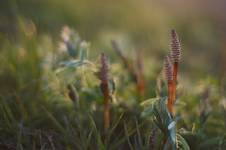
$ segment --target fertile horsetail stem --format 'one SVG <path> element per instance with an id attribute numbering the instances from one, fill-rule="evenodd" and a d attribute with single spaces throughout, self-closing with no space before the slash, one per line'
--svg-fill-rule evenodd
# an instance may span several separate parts
<path id="1" fill-rule="evenodd" d="M 110 95 L 109 97 L 108 81 L 109 77 L 108 76 L 108 72 L 109 68 L 106 55 L 102 53 L 100 59 L 101 65 L 99 73 L 99 78 L 101 81 L 100 86 L 103 96 L 104 105 L 103 116 L 103 123 L 104 129 L 107 133 L 109 126 L 110 122 L 109 111 L 109 101 Z"/>
<path id="2" fill-rule="evenodd" d="M 165 76 L 167 81 L 168 89 L 168 98 L 167 105 L 168 111 L 171 113 L 169 114 L 173 114 L 173 70 L 171 62 L 169 56 L 166 56 L 165 60 L 164 61 L 164 68 Z"/>
<path id="3" fill-rule="evenodd" d="M 170 55 L 173 66 L 173 94 L 172 98 L 174 102 L 176 98 L 176 90 L 177 78 L 178 68 L 178 64 L 181 58 L 181 48 L 179 39 L 177 34 L 175 30 L 172 30 L 171 33 L 171 50 Z"/>

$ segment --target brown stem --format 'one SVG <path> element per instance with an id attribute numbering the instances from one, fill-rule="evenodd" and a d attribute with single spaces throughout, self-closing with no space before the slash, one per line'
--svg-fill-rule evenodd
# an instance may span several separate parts
<path id="1" fill-rule="evenodd" d="M 128 60 L 124 55 L 122 52 L 122 50 L 119 46 L 116 41 L 112 41 L 112 46 L 114 50 L 115 50 L 117 54 L 121 59 L 122 60 L 125 67 L 126 68 L 130 71 L 134 72 L 133 69 L 132 65 L 131 64 Z"/>
<path id="2" fill-rule="evenodd" d="M 101 87 L 103 95 L 104 101 L 104 108 L 103 117 L 104 127 L 105 133 L 108 131 L 110 122 L 109 107 L 109 94 L 108 83 L 101 83 Z"/>
<path id="3" fill-rule="evenodd" d="M 101 91 L 103 95 L 103 104 L 104 102 L 103 109 L 103 125 L 105 132 L 106 136 L 107 134 L 107 130 L 108 132 L 110 122 L 109 109 L 109 97 L 110 99 L 108 84 L 109 79 L 108 72 L 109 69 L 106 55 L 103 53 L 102 52 L 100 59 L 101 63 L 101 67 L 99 72 L 98 75 L 99 73 L 99 78 L 101 82 L 100 85 Z"/>
<path id="4" fill-rule="evenodd" d="M 173 85 L 173 81 L 171 80 L 169 81 L 168 82 L 168 98 L 167 105 L 168 111 L 169 111 L 172 116 L 173 114 L 173 91 L 174 93 Z"/>
<path id="5" fill-rule="evenodd" d="M 173 91 L 172 94 L 173 92 L 172 97 L 173 103 L 176 99 L 176 92 L 177 78 L 178 66 L 178 62 L 174 62 L 173 67 Z"/>
<path id="6" fill-rule="evenodd" d="M 140 96 L 143 97 L 145 92 L 145 87 L 144 74 L 144 70 L 143 66 L 144 68 L 143 61 L 143 55 L 142 50 L 137 49 L 136 52 L 136 57 L 137 73 L 137 89 Z"/>
<path id="7" fill-rule="evenodd" d="M 143 70 L 138 70 L 138 73 L 137 73 L 132 64 L 128 59 L 122 52 L 122 50 L 116 42 L 117 41 L 112 41 L 112 46 L 114 50 L 115 50 L 117 54 L 121 59 L 124 65 L 125 69 L 127 69 L 132 79 L 136 84 L 137 90 L 140 96 L 143 96 L 144 95 L 145 83 L 144 78 L 142 73 L 141 75 L 141 71 Z M 138 60 L 140 64 L 137 65 L 144 65 L 142 64 L 141 64 L 141 60 Z M 139 68 L 142 69 L 144 68 Z M 139 55 L 138 57 L 140 57 Z"/>

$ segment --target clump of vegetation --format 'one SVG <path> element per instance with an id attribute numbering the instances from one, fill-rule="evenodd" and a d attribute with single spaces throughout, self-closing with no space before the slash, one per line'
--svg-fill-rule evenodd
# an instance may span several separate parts
<path id="1" fill-rule="evenodd" d="M 136 61 L 128 59 L 116 41 L 112 41 L 113 48 L 117 54 L 117 58 L 112 58 L 107 55 L 108 51 L 101 53 L 99 62 L 89 56 L 89 52 L 92 53 L 90 43 L 82 40 L 77 32 L 65 25 L 61 33 L 60 43 L 56 44 L 50 37 L 43 37 L 37 40 L 34 34 L 28 37 L 25 35 L 21 40 L 20 46 L 15 46 L 9 43 L 2 46 L 1 55 L 6 57 L 1 60 L 0 67 L 1 67 L 0 78 L 2 82 L 4 80 L 9 81 L 7 85 L 0 86 L 0 111 L 1 115 L 0 122 L 0 149 L 109 149 L 181 149 L 185 150 L 194 149 L 222 149 L 226 146 L 224 118 L 220 116 L 225 113 L 225 101 L 223 94 L 220 95 L 221 100 L 221 109 L 215 109 L 219 107 L 217 101 L 210 101 L 210 99 L 216 100 L 219 96 L 211 95 L 215 89 L 213 81 L 205 81 L 206 85 L 200 93 L 193 93 L 194 95 L 185 96 L 179 87 L 181 83 L 176 80 L 180 80 L 178 72 L 179 62 L 181 58 L 181 49 L 179 39 L 175 29 L 171 33 L 171 52 L 165 57 L 163 70 L 157 81 L 157 93 L 162 93 L 157 95 L 155 98 L 145 99 L 154 96 L 150 91 L 155 91 L 155 87 L 151 83 L 155 83 L 155 79 L 150 78 L 147 72 L 149 65 L 146 65 L 146 57 L 143 57 L 140 51 L 136 51 Z M 200 105 L 196 106 L 194 103 L 199 99 Z M 216 119 L 223 121 L 218 124 L 215 123 Z M 216 107 L 210 110 L 210 106 Z M 195 111 L 198 106 L 199 112 Z M 166 85 L 162 84 L 166 80 Z M 165 76 L 165 80 L 161 76 Z"/>

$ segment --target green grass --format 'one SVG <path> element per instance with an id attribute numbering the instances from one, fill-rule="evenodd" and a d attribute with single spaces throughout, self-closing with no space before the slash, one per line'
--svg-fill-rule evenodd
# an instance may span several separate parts
<path id="1" fill-rule="evenodd" d="M 47 35 L 40 36 L 34 35 L 26 35 L 26 32 L 21 31 L 19 40 L 15 42 L 5 40 L 1 42 L 0 61 L 0 149 L 19 149 L 23 150 L 50 149 L 63 149 L 67 150 L 74 149 L 82 150 L 87 149 L 110 149 L 108 150 L 120 149 L 163 149 L 163 142 L 164 136 L 171 136 L 171 131 L 166 131 L 170 121 L 176 121 L 177 131 L 175 135 L 177 147 L 184 149 L 212 149 L 223 149 L 226 145 L 225 133 L 226 135 L 224 114 L 226 108 L 222 106 L 223 98 L 220 94 L 219 86 L 219 82 L 217 78 L 211 78 L 203 79 L 202 87 L 196 82 L 192 84 L 185 84 L 188 80 L 181 75 L 178 82 L 178 94 L 179 98 L 175 105 L 177 119 L 170 117 L 165 106 L 166 86 L 164 80 L 160 77 L 161 86 L 156 84 L 156 80 L 161 69 L 159 62 L 164 60 L 153 61 L 156 59 L 144 57 L 144 76 L 146 85 L 144 95 L 140 96 L 135 83 L 131 76 L 130 72 L 125 68 L 120 58 L 116 56 L 114 57 L 109 56 L 110 62 L 110 68 L 109 72 L 110 76 L 109 86 L 111 98 L 110 107 L 110 127 L 108 133 L 104 133 L 103 124 L 103 97 L 99 86 L 100 82 L 97 76 L 97 73 L 100 66 L 99 58 L 92 55 L 92 45 L 84 41 L 75 42 L 79 36 L 75 33 L 68 43 L 74 46 L 66 49 L 70 51 L 62 52 L 58 50 L 58 40 Z M 69 95 L 68 84 L 73 87 L 72 93 L 76 95 L 73 102 Z M 207 100 L 201 96 L 207 86 L 210 90 Z M 201 107 L 207 105 L 204 110 L 207 116 L 200 116 Z M 156 89 L 160 90 L 161 96 L 155 93 Z M 166 147 L 173 143 L 167 140 Z M 106 55 L 115 52 L 111 49 L 112 52 L 107 51 Z M 154 129 L 157 129 L 155 134 L 152 134 Z M 155 141 L 152 145 L 150 140 Z M 207 117 L 204 121 L 202 117 Z"/>

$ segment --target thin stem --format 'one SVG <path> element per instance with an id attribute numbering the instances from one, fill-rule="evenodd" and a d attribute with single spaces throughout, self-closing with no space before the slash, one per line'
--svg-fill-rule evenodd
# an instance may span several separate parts
<path id="1" fill-rule="evenodd" d="M 136 52 L 136 57 L 137 73 L 137 89 L 140 96 L 141 97 L 143 97 L 145 92 L 145 88 L 144 73 L 144 68 L 143 59 L 143 55 L 142 51 L 137 49 Z"/>
<path id="2" fill-rule="evenodd" d="M 110 122 L 109 107 L 109 93 L 108 84 L 106 83 L 101 83 L 101 87 L 103 94 L 104 104 L 103 117 L 104 127 L 105 133 L 108 131 Z"/>
<path id="3" fill-rule="evenodd" d="M 172 97 L 173 103 L 176 99 L 176 92 L 177 78 L 178 66 L 178 62 L 174 62 L 173 67 L 173 90 L 172 94 L 173 93 Z"/>
<path id="4" fill-rule="evenodd" d="M 174 92 L 173 94 L 174 90 L 174 87 L 173 89 L 174 82 L 171 80 L 169 81 L 168 82 L 168 96 L 167 107 L 171 115 L 173 116 L 173 98 L 174 94 L 173 96 Z"/>
<path id="5" fill-rule="evenodd" d="M 101 56 L 100 61 L 101 59 L 101 69 L 100 67 L 99 77 L 101 81 L 100 86 L 103 96 L 103 101 L 104 105 L 103 112 L 103 124 L 105 132 L 106 136 L 107 134 L 107 130 L 108 132 L 110 122 L 109 109 L 109 100 L 110 96 L 109 94 L 108 81 L 109 77 L 108 76 L 108 71 L 109 69 L 106 55 L 102 53 Z"/>
<path id="6" fill-rule="evenodd" d="M 143 77 L 143 71 L 141 75 L 141 72 L 143 70 L 138 70 L 138 71 L 137 73 L 133 66 L 131 62 L 128 59 L 123 53 L 122 50 L 116 42 L 117 41 L 112 41 L 112 46 L 114 50 L 115 50 L 117 54 L 121 59 L 124 65 L 125 69 L 127 69 L 132 79 L 136 84 L 137 90 L 140 96 L 142 97 L 144 95 L 145 85 Z M 141 60 L 138 60 L 140 64 L 137 65 L 142 65 L 141 62 Z M 142 66 L 137 66 L 140 67 Z M 141 56 L 137 56 L 139 57 Z M 141 58 L 137 58 L 139 59 Z M 141 67 L 140 69 L 142 69 Z"/>

